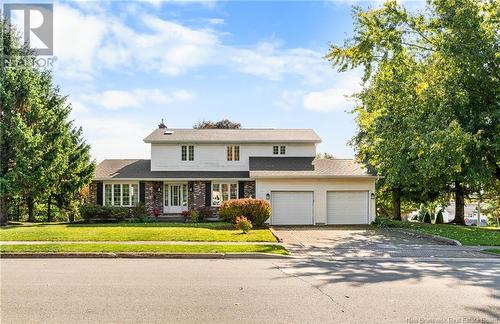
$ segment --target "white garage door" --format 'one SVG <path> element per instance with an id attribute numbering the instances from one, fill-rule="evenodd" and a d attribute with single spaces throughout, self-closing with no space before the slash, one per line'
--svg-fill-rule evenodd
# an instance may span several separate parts
<path id="1" fill-rule="evenodd" d="M 368 191 L 331 191 L 327 193 L 327 218 L 328 224 L 368 224 Z"/>
<path id="2" fill-rule="evenodd" d="M 273 191 L 271 194 L 272 213 L 271 222 L 274 225 L 309 225 L 313 224 L 313 192 L 301 191 Z"/>

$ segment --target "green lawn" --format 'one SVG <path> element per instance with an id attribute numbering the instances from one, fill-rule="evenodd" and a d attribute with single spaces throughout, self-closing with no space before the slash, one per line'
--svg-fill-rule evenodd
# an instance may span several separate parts
<path id="1" fill-rule="evenodd" d="M 230 242 L 276 242 L 275 238 L 268 229 L 256 229 L 247 234 L 243 234 L 228 223 L 217 222 L 213 223 L 148 223 L 140 224 L 128 223 L 106 224 L 46 224 L 26 223 L 6 226 L 0 229 L 0 241 L 6 241 L 163 241 Z"/>
<path id="2" fill-rule="evenodd" d="M 482 251 L 493 254 L 499 254 L 500 256 L 500 249 L 486 249 Z"/>
<path id="3" fill-rule="evenodd" d="M 99 244 L 91 243 L 85 244 L 77 243 L 73 244 L 69 243 L 64 243 L 60 244 L 35 244 L 29 245 L 25 244 L 5 245 L 0 246 L 0 252 L 4 253 L 7 252 L 159 252 L 182 253 L 251 253 L 270 253 L 284 255 L 288 254 L 285 248 L 280 245 L 270 244 L 261 245 L 253 244 L 213 244 L 215 245 L 201 244 L 116 244 L 112 243 L 108 244 Z"/>
<path id="4" fill-rule="evenodd" d="M 474 226 L 463 226 L 451 224 L 432 224 L 408 222 L 390 221 L 388 223 L 388 227 L 394 227 L 407 229 L 416 232 L 431 234 L 454 239 L 465 245 L 500 246 L 500 228 L 495 228 L 491 227 L 485 228 L 478 228 Z"/>

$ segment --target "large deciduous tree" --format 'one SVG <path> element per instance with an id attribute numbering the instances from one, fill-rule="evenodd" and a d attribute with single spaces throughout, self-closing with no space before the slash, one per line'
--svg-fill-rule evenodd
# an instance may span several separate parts
<path id="1" fill-rule="evenodd" d="M 202 121 L 193 126 L 194 129 L 238 129 L 242 128 L 240 123 L 233 122 L 227 119 L 224 119 L 216 122 L 208 121 Z"/>
<path id="2" fill-rule="evenodd" d="M 429 1 L 424 13 L 410 13 L 393 1 L 388 1 L 379 9 L 364 11 L 360 9 L 355 9 L 355 36 L 341 47 L 333 45 L 326 57 L 341 71 L 360 67 L 364 68 L 364 89 L 359 95 L 361 105 L 356 108 L 359 131 L 353 140 L 357 150 L 357 156 L 369 166 L 385 176 L 385 180 L 394 192 L 395 218 L 399 217 L 398 199 L 402 194 L 415 199 L 432 199 L 450 189 L 454 190 L 456 205 L 455 223 L 464 224 L 464 196 L 488 183 L 499 178 L 500 90 L 499 65 L 499 0 L 485 1 L 464 0 L 456 1 L 435 0 Z"/>

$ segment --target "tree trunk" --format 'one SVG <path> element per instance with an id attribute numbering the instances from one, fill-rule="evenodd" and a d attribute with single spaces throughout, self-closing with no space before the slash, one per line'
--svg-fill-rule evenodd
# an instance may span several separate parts
<path id="1" fill-rule="evenodd" d="M 0 197 L 0 226 L 6 226 L 8 223 L 7 206 L 7 202 L 5 197 Z"/>
<path id="2" fill-rule="evenodd" d="M 393 219 L 402 221 L 401 212 L 401 192 L 399 188 L 396 188 L 392 190 L 393 210 Z"/>
<path id="3" fill-rule="evenodd" d="M 464 190 L 460 181 L 455 181 L 455 217 L 452 223 L 455 223 L 461 225 L 465 225 L 464 214 L 465 212 L 464 207 Z"/>
<path id="4" fill-rule="evenodd" d="M 52 221 L 51 208 L 51 198 L 53 198 L 49 195 L 47 203 L 47 222 L 51 222 Z"/>
<path id="5" fill-rule="evenodd" d="M 35 221 L 34 216 L 34 201 L 32 197 L 27 197 L 26 200 L 28 211 L 28 222 L 33 222 Z"/>

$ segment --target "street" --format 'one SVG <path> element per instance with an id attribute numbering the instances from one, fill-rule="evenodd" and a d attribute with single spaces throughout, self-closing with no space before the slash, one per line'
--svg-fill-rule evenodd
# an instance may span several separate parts
<path id="1" fill-rule="evenodd" d="M 442 263 L 354 261 L 329 262 L 304 258 L 288 260 L 259 260 L 237 259 L 233 260 L 171 259 L 1 259 L 1 323 L 110 323 L 162 322 L 179 323 L 210 322 L 279 323 L 417 323 L 437 321 L 459 323 L 497 321 L 500 316 L 500 274 L 498 262 L 452 262 Z"/>

